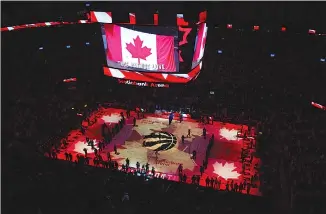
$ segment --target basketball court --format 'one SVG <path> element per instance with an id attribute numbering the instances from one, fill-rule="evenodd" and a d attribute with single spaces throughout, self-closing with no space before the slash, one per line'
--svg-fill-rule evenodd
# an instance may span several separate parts
<path id="1" fill-rule="evenodd" d="M 203 162 L 210 137 L 214 134 L 214 142 L 208 160 L 208 166 L 199 183 L 204 186 L 206 177 L 213 178 L 217 178 L 222 181 L 221 189 L 225 189 L 226 182 L 232 180 L 236 183 L 240 183 L 255 173 L 254 165 L 259 165 L 260 160 L 254 156 L 251 165 L 246 168 L 247 174 L 243 175 L 242 171 L 243 169 L 241 161 L 241 151 L 246 145 L 243 139 L 238 137 L 239 130 L 247 130 L 248 126 L 223 123 L 214 121 L 214 123 L 209 125 L 200 123 L 198 121 L 191 119 L 189 115 L 184 115 L 184 119 L 181 123 L 176 114 L 170 126 L 168 118 L 169 114 L 162 112 L 158 112 L 154 114 L 147 114 L 142 118 L 136 120 L 136 126 L 133 126 L 133 118 L 138 116 L 135 112 L 131 112 L 131 118 L 126 119 L 126 124 L 101 153 L 104 160 L 107 160 L 107 153 L 110 152 L 112 159 L 117 161 L 120 166 L 125 163 L 127 157 L 130 161 L 130 167 L 136 167 L 137 160 L 142 165 L 148 163 L 150 164 L 150 168 L 155 167 L 157 174 L 170 180 L 179 181 L 177 174 L 179 165 L 183 164 L 183 171 L 188 177 L 187 182 L 190 183 L 192 175 L 200 175 L 200 167 Z M 120 111 L 126 115 L 126 111 L 122 109 L 106 108 L 100 108 L 89 116 L 90 126 L 87 121 L 83 121 L 83 125 L 88 127 L 84 135 L 78 130 L 73 130 L 67 135 L 68 146 L 60 151 L 58 155 L 58 159 L 65 159 L 65 152 L 72 153 L 74 160 L 77 154 L 84 155 L 84 149 L 87 148 L 89 158 L 94 158 L 94 152 L 86 143 L 86 137 L 94 139 L 96 148 L 98 143 L 102 138 L 101 129 L 103 122 L 110 126 L 117 124 L 121 118 Z M 250 189 L 250 194 L 255 195 L 260 195 L 259 188 L 259 181 L 256 181 L 254 187 Z M 197 153 L 196 160 L 193 160 L 191 154 L 194 149 Z M 151 146 L 144 146 L 144 142 L 150 138 Z M 203 133 L 204 126 L 207 131 L 207 136 L 204 140 Z M 113 150 L 115 144 L 118 150 L 118 154 L 115 154 Z M 186 136 L 183 144 L 182 141 L 182 135 Z M 159 150 L 157 155 L 155 152 L 159 148 L 164 148 Z M 189 128 L 191 133 L 187 137 Z M 162 133 L 159 137 L 156 133 Z M 254 153 L 254 149 L 249 149 Z M 92 160 L 89 164 L 93 164 Z M 247 192 L 243 189 L 243 193 Z"/>

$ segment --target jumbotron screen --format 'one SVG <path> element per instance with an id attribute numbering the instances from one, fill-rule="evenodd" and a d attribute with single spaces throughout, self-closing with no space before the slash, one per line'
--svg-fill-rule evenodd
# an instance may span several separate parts
<path id="1" fill-rule="evenodd" d="M 101 28 L 102 36 L 106 59 L 106 65 L 104 68 L 104 74 L 115 78 L 134 81 L 176 83 L 186 83 L 197 77 L 201 69 L 202 61 L 204 54 L 207 32 L 207 27 L 206 23 L 195 24 L 186 26 L 163 26 L 141 25 L 102 23 Z"/>
<path id="2" fill-rule="evenodd" d="M 102 32 L 103 42 L 106 54 L 106 58 L 108 67 L 112 67 L 120 69 L 147 72 L 179 72 L 178 45 L 178 31 L 177 27 L 146 26 L 109 24 L 102 24 Z"/>

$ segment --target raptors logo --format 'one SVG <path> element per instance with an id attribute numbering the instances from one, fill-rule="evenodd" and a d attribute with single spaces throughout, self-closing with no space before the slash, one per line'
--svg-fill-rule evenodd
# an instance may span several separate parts
<path id="1" fill-rule="evenodd" d="M 156 151 L 165 151 L 170 149 L 174 147 L 177 142 L 177 138 L 172 134 L 167 132 L 155 132 L 148 135 L 147 134 L 144 138 L 143 147 Z"/>

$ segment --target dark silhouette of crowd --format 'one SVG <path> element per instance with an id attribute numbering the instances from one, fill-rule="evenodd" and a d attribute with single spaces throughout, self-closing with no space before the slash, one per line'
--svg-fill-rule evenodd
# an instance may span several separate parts
<path id="1" fill-rule="evenodd" d="M 67 38 L 66 29 L 71 35 L 69 39 L 75 39 L 76 32 L 85 33 L 80 26 L 72 29 L 64 28 L 48 29 L 50 33 L 43 31 L 7 32 L 4 38 L 2 73 L 3 83 L 2 104 L 2 181 L 3 213 L 36 213 L 40 214 L 63 213 L 184 213 L 273 213 L 277 212 L 310 214 L 323 213 L 326 183 L 325 169 L 326 112 L 311 106 L 311 100 L 326 105 L 325 94 L 326 71 L 325 64 L 318 61 L 318 57 L 325 48 L 324 37 L 312 37 L 303 33 L 299 35 L 288 33 L 284 36 L 274 33 L 233 31 L 232 33 L 212 27 L 208 37 L 202 72 L 196 80 L 186 85 L 173 85 L 169 88 L 141 88 L 117 84 L 115 79 L 106 78 L 98 64 L 99 55 L 94 54 L 100 50 L 101 44 L 95 44 L 87 50 L 83 47 L 72 53 L 62 56 L 62 50 L 44 54 L 37 52 L 39 42 L 37 32 L 47 38 L 54 32 L 60 32 L 57 44 L 64 44 Z M 118 171 L 114 161 L 107 167 L 92 167 L 72 161 L 62 161 L 45 157 L 45 151 L 58 145 L 72 128 L 80 128 L 83 116 L 100 104 L 106 102 L 116 103 L 116 107 L 134 109 L 139 106 L 150 112 L 157 108 L 187 112 L 198 118 L 203 115 L 210 115 L 216 120 L 222 120 L 256 127 L 258 135 L 255 155 L 261 157 L 262 163 L 259 169 L 262 197 L 256 197 L 235 192 L 218 191 L 196 185 L 196 178 L 191 178 L 193 185 L 169 181 L 159 178 L 150 179 L 123 171 Z M 73 75 L 77 76 L 77 83 L 62 83 L 63 79 Z M 91 36 L 95 28 L 89 27 L 91 32 L 83 34 L 80 41 Z M 268 56 L 272 49 L 277 50 L 275 59 Z M 31 42 L 27 44 L 22 38 L 30 38 Z M 223 50 L 223 54 L 216 54 L 219 49 Z M 70 72 L 75 69 L 80 72 Z M 67 160 L 73 160 L 67 155 Z"/>

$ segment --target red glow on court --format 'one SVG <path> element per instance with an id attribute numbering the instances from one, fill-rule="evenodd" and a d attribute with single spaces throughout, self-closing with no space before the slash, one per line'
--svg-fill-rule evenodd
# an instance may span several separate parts
<path id="1" fill-rule="evenodd" d="M 240 137 L 240 130 L 244 131 L 248 130 L 248 126 L 217 122 L 210 124 L 203 124 L 190 118 L 190 115 L 185 115 L 184 120 L 180 123 L 177 113 L 171 125 L 168 124 L 168 112 L 156 112 L 156 114 L 145 114 L 145 118 L 137 119 L 135 128 L 133 125 L 133 118 L 138 116 L 133 111 L 130 118 L 126 119 L 126 124 L 100 154 L 106 160 L 107 153 L 110 152 L 112 159 L 117 161 L 120 165 L 124 163 L 126 158 L 130 159 L 130 166 L 135 167 L 137 160 L 142 164 L 150 163 L 150 167 L 154 166 L 157 173 L 164 176 L 170 180 L 179 181 L 177 174 L 179 164 L 183 164 L 183 172 L 188 176 L 187 183 L 191 183 L 191 175 L 200 175 L 200 167 L 204 159 L 209 139 L 213 133 L 215 140 L 208 158 L 208 165 L 199 183 L 205 187 L 205 181 L 207 177 L 221 180 L 221 189 L 224 190 L 227 182 L 231 182 L 238 183 L 250 180 L 250 177 L 257 173 L 255 167 L 260 166 L 260 159 L 254 156 L 251 163 L 244 166 L 241 161 L 241 153 L 242 149 L 255 153 L 254 148 L 248 148 L 248 143 Z M 110 128 L 120 120 L 120 113 L 123 112 L 126 116 L 126 111 L 122 109 L 105 108 L 101 108 L 91 114 L 88 121 L 83 121 L 82 125 L 87 128 L 84 136 L 80 130 L 73 130 L 68 134 L 67 139 L 68 144 L 65 148 L 61 148 L 57 158 L 65 160 L 65 152 L 71 153 L 74 161 L 77 154 L 84 155 L 84 149 L 87 149 L 87 156 L 91 159 L 95 157 L 91 147 L 86 145 L 86 137 L 93 139 L 96 149 L 98 142 L 102 140 L 101 126 L 105 122 Z M 162 131 L 170 133 L 177 138 L 177 143 L 173 148 L 166 151 L 161 151 L 156 159 L 153 151 L 142 146 L 143 137 L 155 131 Z M 260 181 L 255 181 L 250 191 L 251 195 L 260 195 L 259 189 Z M 185 138 L 185 142 L 181 144 L 181 135 L 187 136 L 188 129 L 191 129 L 191 136 Z M 197 156 L 196 160 L 191 159 L 191 154 L 193 150 L 197 150 Z M 207 133 L 206 140 L 202 135 L 202 131 L 205 126 Z M 256 145 L 254 133 L 252 133 L 250 138 Z M 118 155 L 113 152 L 114 144 L 118 149 Z M 92 160 L 90 165 L 94 165 Z"/>

